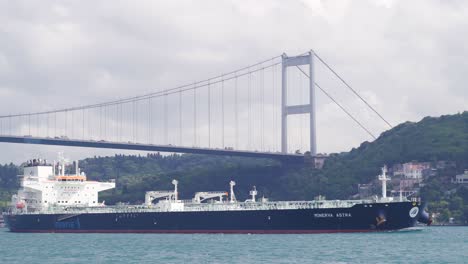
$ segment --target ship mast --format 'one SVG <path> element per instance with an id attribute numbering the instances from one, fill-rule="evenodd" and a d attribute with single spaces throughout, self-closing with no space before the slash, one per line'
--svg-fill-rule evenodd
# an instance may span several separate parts
<path id="1" fill-rule="evenodd" d="M 253 186 L 253 188 L 250 192 L 250 194 L 252 197 L 251 201 L 254 202 L 256 202 L 256 197 L 257 193 L 256 186 Z"/>
<path id="2" fill-rule="evenodd" d="M 236 198 L 234 192 L 234 186 L 236 185 L 235 181 L 233 181 L 231 180 L 229 184 L 230 184 L 230 201 L 231 203 L 236 202 Z"/>
<path id="3" fill-rule="evenodd" d="M 392 180 L 388 177 L 387 176 L 387 167 L 385 164 L 384 167 L 382 169 L 382 173 L 378 178 L 382 183 L 382 198 L 385 199 L 387 198 L 387 188 L 386 182 L 390 180 Z"/>
<path id="4" fill-rule="evenodd" d="M 172 182 L 172 183 L 174 186 L 174 198 L 176 202 L 178 199 L 178 181 L 174 179 Z"/>

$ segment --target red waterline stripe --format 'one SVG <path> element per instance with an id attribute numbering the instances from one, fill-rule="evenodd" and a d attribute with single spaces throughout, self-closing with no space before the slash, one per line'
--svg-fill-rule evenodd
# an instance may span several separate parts
<path id="1" fill-rule="evenodd" d="M 14 230 L 11 230 L 11 232 L 27 233 L 150 233 L 173 234 L 309 234 L 332 233 L 352 233 L 367 232 L 390 231 L 388 230 L 371 230 L 367 229 L 359 230 L 41 230 L 18 229 Z"/>

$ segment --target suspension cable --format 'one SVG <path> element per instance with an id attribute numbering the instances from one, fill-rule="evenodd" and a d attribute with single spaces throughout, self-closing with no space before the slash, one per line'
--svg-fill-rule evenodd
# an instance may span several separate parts
<path id="1" fill-rule="evenodd" d="M 340 104 L 328 93 L 319 85 L 315 82 L 314 85 L 317 87 L 330 99 L 338 106 L 353 120 L 364 130 L 374 139 L 376 139 L 376 137 L 360 122 L 348 111 Z M 305 72 L 299 66 L 295 66 L 306 76 L 310 79 L 310 76 Z"/>
<path id="2" fill-rule="evenodd" d="M 376 114 L 378 115 L 380 119 L 384 121 L 390 128 L 394 128 L 393 127 L 382 115 L 365 100 L 362 96 L 345 81 L 339 74 L 335 71 L 320 57 L 315 53 L 314 52 L 315 57 L 317 57 L 333 74 L 344 83 L 347 88 L 348 88 L 362 101 Z"/>

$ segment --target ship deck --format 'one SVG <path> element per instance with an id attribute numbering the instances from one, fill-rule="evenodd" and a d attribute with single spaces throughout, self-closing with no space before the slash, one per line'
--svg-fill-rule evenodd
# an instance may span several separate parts
<path id="1" fill-rule="evenodd" d="M 240 211 L 263 210 L 286 210 L 311 209 L 350 208 L 358 204 L 363 204 L 370 207 L 374 204 L 379 203 L 386 203 L 405 202 L 403 201 L 390 201 L 368 200 L 318 200 L 314 201 L 284 201 L 252 202 L 235 202 L 195 203 L 191 201 L 161 201 L 158 203 L 150 206 L 144 205 L 124 205 L 102 206 L 87 207 L 77 206 L 63 206 L 49 207 L 43 210 L 27 211 L 6 212 L 5 214 L 14 214 L 18 215 L 25 214 L 65 214 L 69 215 L 74 214 L 99 213 L 141 213 L 164 212 L 194 212 L 217 211 Z"/>

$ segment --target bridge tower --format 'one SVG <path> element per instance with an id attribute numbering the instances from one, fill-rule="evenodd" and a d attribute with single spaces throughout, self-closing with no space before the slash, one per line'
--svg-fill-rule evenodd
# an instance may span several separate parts
<path id="1" fill-rule="evenodd" d="M 313 157 L 317 154 L 316 143 L 316 128 L 315 105 L 315 89 L 314 66 L 314 53 L 312 50 L 304 55 L 289 57 L 284 53 L 282 56 L 282 109 L 281 118 L 282 122 L 281 139 L 281 149 L 282 153 L 287 153 L 288 144 L 287 125 L 287 119 L 288 115 L 303 114 L 309 114 L 310 152 Z M 287 94 L 287 77 L 287 67 L 298 67 L 302 65 L 309 65 L 309 103 L 301 105 L 288 105 Z"/>

